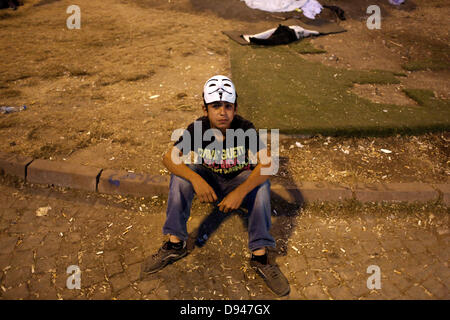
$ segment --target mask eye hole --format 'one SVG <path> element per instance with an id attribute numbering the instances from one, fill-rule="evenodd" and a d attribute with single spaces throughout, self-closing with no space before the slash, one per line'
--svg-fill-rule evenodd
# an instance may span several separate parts
<path id="1" fill-rule="evenodd" d="M 225 83 L 224 86 L 227 87 L 231 87 L 231 85 L 227 83 Z"/>
<path id="2" fill-rule="evenodd" d="M 213 87 L 217 85 L 213 83 L 209 85 L 209 87 Z"/>

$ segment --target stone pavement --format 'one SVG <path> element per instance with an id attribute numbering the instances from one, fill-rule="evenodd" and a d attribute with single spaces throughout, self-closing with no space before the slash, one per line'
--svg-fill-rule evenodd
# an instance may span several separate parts
<path id="1" fill-rule="evenodd" d="M 155 252 L 164 240 L 161 231 L 165 216 L 166 198 L 128 198 L 81 191 L 24 184 L 8 177 L 0 177 L 0 299 L 275 299 L 262 280 L 250 269 L 244 213 L 230 215 L 211 236 L 205 247 L 199 248 L 190 244 L 191 252 L 186 258 L 143 280 L 139 280 L 140 266 L 145 257 Z M 308 205 L 302 208 L 277 200 L 273 204 L 273 222 L 272 233 L 277 241 L 277 249 L 270 253 L 290 281 L 292 293 L 283 299 L 449 299 L 450 274 L 448 266 L 449 250 L 448 209 L 440 203 L 404 204 L 362 204 L 352 201 L 336 203 L 320 203 Z M 187 229 L 193 234 L 211 210 L 211 206 L 195 202 Z M 81 272 L 81 289 L 67 289 L 67 267 L 77 265 Z M 369 266 L 379 266 L 381 289 L 367 289 L 367 278 L 378 275 L 367 272 Z M 38 208 L 51 207 L 45 215 L 37 216 Z"/>

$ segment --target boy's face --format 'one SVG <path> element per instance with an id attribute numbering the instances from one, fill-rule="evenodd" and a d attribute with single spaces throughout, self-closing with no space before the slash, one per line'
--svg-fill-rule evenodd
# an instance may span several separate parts
<path id="1" fill-rule="evenodd" d="M 210 123 L 212 128 L 217 128 L 223 132 L 231 126 L 231 123 L 236 113 L 235 104 L 227 102 L 214 102 L 209 104 L 203 108 L 205 116 L 208 116 Z"/>

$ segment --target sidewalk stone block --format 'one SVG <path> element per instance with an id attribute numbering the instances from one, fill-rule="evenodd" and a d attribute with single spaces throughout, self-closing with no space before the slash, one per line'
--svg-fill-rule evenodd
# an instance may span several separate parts
<path id="1" fill-rule="evenodd" d="M 0 152 L 0 173 L 5 173 L 9 175 L 16 176 L 25 179 L 26 175 L 26 168 L 33 160 L 33 158 L 25 156 L 15 154 Z"/>
<path id="2" fill-rule="evenodd" d="M 447 299 L 447 301 L 450 297 L 450 294 L 445 286 L 434 278 L 430 278 L 424 282 L 423 285 L 428 291 L 432 293 L 435 298 L 440 299 Z"/>
<path id="3" fill-rule="evenodd" d="M 13 251 L 18 239 L 17 237 L 11 237 L 3 236 L 5 237 L 0 237 L 0 254 L 8 254 L 12 252 Z"/>
<path id="4" fill-rule="evenodd" d="M 298 202 L 303 203 L 303 202 L 326 201 L 338 201 L 352 198 L 352 192 L 349 186 L 334 183 L 324 182 L 302 182 L 294 186 L 286 186 L 279 184 L 272 184 L 271 191 L 278 196 L 289 202 Z"/>
<path id="5" fill-rule="evenodd" d="M 47 184 L 51 184 L 59 186 L 96 192 L 97 178 L 102 169 L 98 168 L 69 163 L 56 161 L 42 160 L 34 160 L 28 167 L 27 181 L 31 183 Z"/>
<path id="6" fill-rule="evenodd" d="M 439 193 L 429 185 L 421 183 L 392 183 L 388 184 L 380 183 L 359 183 L 354 186 L 355 199 L 362 202 L 378 202 L 382 201 L 395 202 L 412 202 L 416 201 L 423 202 L 434 200 L 438 200 Z"/>
<path id="7" fill-rule="evenodd" d="M 423 287 L 422 287 L 418 285 L 413 285 L 412 287 L 408 289 L 405 293 L 409 298 L 409 299 L 416 300 L 429 300 L 434 298 L 428 294 Z"/>
<path id="8" fill-rule="evenodd" d="M 129 265 L 126 270 L 126 275 L 127 273 L 128 278 L 132 283 L 139 280 L 140 279 L 141 265 L 140 263 L 137 263 L 133 265 Z"/>
<path id="9" fill-rule="evenodd" d="M 334 299 L 339 300 L 350 300 L 355 298 L 354 296 L 347 287 L 343 286 L 339 286 L 329 289 L 329 292 Z"/>
<path id="10" fill-rule="evenodd" d="M 99 193 L 144 196 L 148 196 L 168 194 L 170 176 L 151 175 L 146 173 L 134 173 L 123 171 L 107 169 L 102 172 L 99 180 L 98 189 Z"/>
<path id="11" fill-rule="evenodd" d="M 3 294 L 2 299 L 11 300 L 23 300 L 28 298 L 29 294 L 28 288 L 27 288 L 26 284 L 21 284 L 20 286 L 9 289 Z"/>
<path id="12" fill-rule="evenodd" d="M 311 285 L 313 286 L 309 286 L 304 289 L 304 294 L 308 300 L 329 300 L 328 296 L 324 293 L 323 289 L 318 285 Z"/>
<path id="13" fill-rule="evenodd" d="M 110 278 L 110 283 L 114 292 L 115 293 L 127 287 L 130 283 L 130 282 L 124 273 L 119 273 Z"/>

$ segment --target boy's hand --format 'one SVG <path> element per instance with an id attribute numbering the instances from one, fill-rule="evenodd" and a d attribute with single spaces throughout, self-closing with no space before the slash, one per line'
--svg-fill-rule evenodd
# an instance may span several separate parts
<path id="1" fill-rule="evenodd" d="M 245 196 L 246 195 L 243 196 L 242 192 L 236 192 L 236 189 L 231 192 L 218 204 L 219 210 L 225 213 L 231 212 L 232 211 L 238 209 L 241 205 Z"/>
<path id="2" fill-rule="evenodd" d="M 194 190 L 196 194 L 199 198 L 201 202 L 213 202 L 217 201 L 217 197 L 215 193 L 213 188 L 201 177 L 199 175 L 199 177 L 192 181 L 191 182 L 193 186 Z"/>

